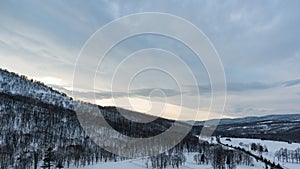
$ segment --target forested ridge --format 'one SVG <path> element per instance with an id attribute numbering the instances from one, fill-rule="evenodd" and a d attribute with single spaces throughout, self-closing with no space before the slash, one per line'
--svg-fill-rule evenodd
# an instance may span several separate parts
<path id="1" fill-rule="evenodd" d="M 5 70 L 0 70 L 0 161 L 0 169 L 6 169 L 9 167 L 21 169 L 36 168 L 63 167 L 68 167 L 71 165 L 78 167 L 88 165 L 97 162 L 119 161 L 118 160 L 126 159 L 111 153 L 103 149 L 93 141 L 86 133 L 81 126 L 74 107 L 79 106 L 86 107 L 85 112 L 94 114 L 93 110 L 97 109 L 111 126 L 122 134 L 137 138 L 150 137 L 156 135 L 165 131 L 172 125 L 173 121 L 160 118 L 148 124 L 144 124 L 130 121 L 123 117 L 115 107 L 104 107 L 78 101 L 75 101 L 63 93 L 56 91 L 40 82 L 36 82 L 27 78 Z M 181 151 L 184 147 L 193 147 L 192 145 L 198 142 L 197 138 L 189 134 L 185 139 L 174 148 Z M 109 130 L 103 127 L 101 123 L 96 126 L 97 132 L 107 131 L 110 136 Z M 147 118 L 147 115 L 138 115 L 134 112 L 129 111 L 133 116 Z M 120 145 L 121 148 L 125 145 Z"/>

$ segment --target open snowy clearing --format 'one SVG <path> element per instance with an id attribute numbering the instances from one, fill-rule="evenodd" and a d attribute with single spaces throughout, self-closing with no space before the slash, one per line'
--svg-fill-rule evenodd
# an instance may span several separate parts
<path id="1" fill-rule="evenodd" d="M 230 138 L 231 141 L 225 140 L 229 138 L 221 138 L 222 143 L 231 145 L 235 146 L 239 146 L 247 150 L 251 150 L 250 147 L 251 143 L 258 143 L 262 145 L 267 147 L 268 151 L 261 154 L 268 159 L 277 163 L 279 163 L 274 157 L 275 152 L 281 148 L 285 148 L 293 150 L 300 147 L 300 143 L 294 143 L 290 144 L 286 142 L 275 141 L 265 140 L 254 139 L 236 138 Z M 79 167 L 79 169 L 146 169 L 146 163 L 147 159 L 140 158 L 140 159 L 127 160 L 123 161 L 115 162 L 105 162 L 107 163 L 102 162 L 97 164 L 92 165 L 83 167 Z M 193 158 L 196 153 L 185 153 L 187 160 L 185 164 L 178 168 L 185 169 L 200 169 L 198 168 L 207 169 L 213 169 L 212 165 L 208 164 L 209 165 L 197 165 Z M 264 169 L 265 165 L 260 162 L 256 162 L 254 159 L 254 166 L 238 165 L 236 169 Z M 292 163 L 285 163 L 279 162 L 285 169 L 300 169 L 300 164 Z M 70 167 L 70 169 L 75 169 L 78 167 Z M 241 141 L 243 144 L 243 146 L 240 146 Z M 252 152 L 258 155 L 258 152 Z M 172 168 L 170 165 L 166 168 Z M 153 168 L 150 166 L 149 164 L 149 168 Z"/>
<path id="2" fill-rule="evenodd" d="M 220 138 L 220 141 L 225 144 L 236 146 L 238 146 L 245 149 L 250 151 L 255 154 L 260 155 L 258 151 L 252 151 L 251 148 L 251 144 L 254 143 L 258 143 L 263 146 L 267 147 L 268 151 L 269 152 L 263 152 L 261 155 L 266 158 L 273 162 L 273 161 L 276 163 L 280 163 L 281 166 L 287 169 L 298 169 L 300 168 L 300 164 L 295 163 L 291 163 L 281 162 L 276 159 L 278 158 L 275 158 L 275 153 L 282 148 L 285 148 L 289 150 L 294 150 L 298 148 L 300 148 L 300 144 L 298 143 L 292 143 L 290 144 L 286 142 L 277 141 L 265 140 L 255 139 L 239 138 Z M 242 147 L 240 143 L 244 143 L 242 145 Z"/>
<path id="3" fill-rule="evenodd" d="M 136 159 L 132 160 L 128 160 L 117 162 L 98 163 L 98 164 L 88 166 L 79 168 L 80 169 L 146 169 L 146 159 Z M 208 164 L 209 165 L 197 165 L 193 159 L 193 156 L 197 153 L 186 153 L 185 155 L 187 159 L 186 163 L 182 166 L 178 167 L 181 169 L 200 169 L 198 168 L 205 169 L 213 169 L 212 165 Z M 244 166 L 246 165 L 237 166 L 237 168 L 235 169 L 249 169 L 260 168 L 264 168 L 264 164 L 255 162 L 255 166 Z M 69 167 L 72 169 L 76 169 L 76 167 Z M 172 166 L 168 166 L 167 168 L 172 168 Z M 150 168 L 153 168 L 149 166 L 148 168 L 152 169 Z"/>

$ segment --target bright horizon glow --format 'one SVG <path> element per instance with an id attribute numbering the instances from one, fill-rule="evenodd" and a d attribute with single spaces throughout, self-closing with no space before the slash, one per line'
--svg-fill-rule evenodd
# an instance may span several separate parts
<path id="1" fill-rule="evenodd" d="M 42 82 L 47 85 L 55 85 L 63 87 L 66 83 L 64 83 L 62 79 L 55 77 L 45 76 L 47 77 L 32 77 L 32 79 L 34 79 L 38 81 Z"/>
<path id="2" fill-rule="evenodd" d="M 129 110 L 138 112 L 155 116 L 159 117 L 163 117 L 169 119 L 185 121 L 189 120 L 200 121 L 205 121 L 211 119 L 232 118 L 237 118 L 233 116 L 221 115 L 219 113 L 211 112 L 205 110 L 201 110 L 201 108 L 198 112 L 198 117 L 196 117 L 196 110 L 168 103 L 163 103 L 165 107 L 164 108 L 163 110 L 158 113 L 155 109 L 151 109 L 151 104 L 163 104 L 159 102 L 150 102 L 146 99 L 138 98 L 130 98 L 131 101 L 131 105 L 125 106 L 121 106 L 121 108 L 127 109 Z M 116 99 L 104 99 L 100 100 L 96 100 L 95 104 L 103 106 L 114 106 L 118 107 L 119 105 L 114 104 L 115 100 Z M 178 120 L 178 118 L 182 112 L 183 113 L 182 118 Z M 123 98 L 118 100 L 120 101 L 119 102 L 125 99 Z"/>

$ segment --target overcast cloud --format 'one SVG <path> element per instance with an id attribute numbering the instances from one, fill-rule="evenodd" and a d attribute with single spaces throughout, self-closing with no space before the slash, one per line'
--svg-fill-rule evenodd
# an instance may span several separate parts
<path id="1" fill-rule="evenodd" d="M 235 117 L 253 115 L 300 113 L 300 45 L 300 14 L 299 10 L 300 2 L 296 0 L 284 1 L 269 0 L 263 1 L 256 0 L 252 1 L 218 1 L 214 0 L 206 1 L 125 1 L 69 1 L 0 1 L 0 67 L 35 78 L 42 79 L 48 77 L 59 79 L 61 83 L 55 84 L 47 83 L 69 94 L 72 89 L 72 77 L 76 59 L 80 50 L 91 35 L 102 26 L 119 17 L 140 12 L 161 12 L 176 15 L 189 21 L 201 29 L 213 43 L 220 56 L 225 70 L 228 90 L 227 103 L 223 114 Z M 192 52 L 178 42 L 164 37 L 146 35 L 148 36 L 131 38 L 116 46 L 108 55 L 104 65 L 97 71 L 95 85 L 97 99 L 106 99 L 110 97 L 111 86 L 110 81 L 114 69 L 129 53 L 146 48 L 161 48 L 177 54 L 194 73 L 199 86 L 192 86 L 188 83 L 180 90 L 172 80 L 155 80 L 156 74 L 149 74 L 148 78 L 138 78 L 130 90 L 132 95 L 144 98 L 148 96 L 151 89 L 158 88 L 165 92 L 165 96 L 156 93 L 155 97 L 165 97 L 177 99 L 181 93 L 188 94 L 192 97 L 195 93 L 195 89 L 199 89 L 203 101 L 210 99 L 209 90 L 210 92 L 209 78 L 205 68 Z M 80 89 L 73 89 L 83 97 L 90 99 L 90 90 L 86 86 L 83 79 Z M 86 58 L 86 67 L 82 68 L 82 78 L 96 75 L 94 70 L 90 70 L 88 64 L 91 58 Z M 120 89 L 129 87 L 119 83 L 114 88 L 121 90 L 114 90 L 114 97 L 123 97 L 129 94 Z M 185 80 L 182 72 L 179 68 L 177 73 L 179 80 Z M 176 63 L 171 60 L 164 62 L 171 67 Z M 129 64 L 129 70 L 135 68 L 136 63 Z M 144 63 L 152 62 L 149 60 Z"/>

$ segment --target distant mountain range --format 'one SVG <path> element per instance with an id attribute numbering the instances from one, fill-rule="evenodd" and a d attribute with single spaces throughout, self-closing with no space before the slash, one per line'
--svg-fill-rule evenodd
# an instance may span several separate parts
<path id="1" fill-rule="evenodd" d="M 218 125 L 214 133 L 215 136 L 222 136 L 242 138 L 249 138 L 264 139 L 281 141 L 292 142 L 300 142 L 300 114 L 289 114 L 285 115 L 271 115 L 259 117 L 250 117 L 231 119 L 221 119 L 218 124 Z M 205 122 L 201 121 L 196 122 L 193 128 L 192 133 L 199 134 Z"/>
<path id="2" fill-rule="evenodd" d="M 228 124 L 237 124 L 241 123 L 241 124 L 245 123 L 258 122 L 277 121 L 279 120 L 290 121 L 300 121 L 300 114 L 287 114 L 285 115 L 281 114 L 279 115 L 268 115 L 259 117 L 257 116 L 252 116 L 241 118 L 231 118 L 233 119 L 228 118 L 220 119 L 219 124 L 223 125 Z M 206 122 L 204 121 L 199 121 L 194 124 L 195 125 L 202 125 Z"/>

